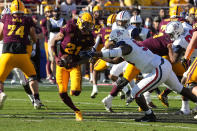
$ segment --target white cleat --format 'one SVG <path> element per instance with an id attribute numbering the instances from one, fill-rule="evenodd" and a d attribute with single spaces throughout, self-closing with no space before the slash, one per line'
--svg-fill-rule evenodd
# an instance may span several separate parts
<path id="1" fill-rule="evenodd" d="M 3 107 L 3 105 L 7 97 L 7 95 L 3 92 L 1 92 L 0 95 L 0 109 L 4 108 Z"/>
<path id="2" fill-rule="evenodd" d="M 91 94 L 91 98 L 95 98 L 98 93 L 98 89 L 96 85 L 93 85 L 93 89 Z"/>
<path id="3" fill-rule="evenodd" d="M 106 110 L 106 111 L 110 112 L 114 112 L 111 107 L 112 105 L 112 99 L 108 98 L 110 97 L 106 97 L 102 100 L 102 104 L 103 103 Z"/>
<path id="4" fill-rule="evenodd" d="M 194 118 L 195 119 L 197 120 L 197 115 L 195 115 Z"/>
<path id="5" fill-rule="evenodd" d="M 40 106 L 44 106 L 43 105 L 40 100 L 36 99 L 34 99 L 34 109 L 40 109 L 42 107 Z"/>

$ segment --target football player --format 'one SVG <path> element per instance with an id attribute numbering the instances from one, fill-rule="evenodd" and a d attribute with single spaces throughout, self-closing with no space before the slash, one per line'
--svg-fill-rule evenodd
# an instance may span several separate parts
<path id="1" fill-rule="evenodd" d="M 51 41 L 56 34 L 60 31 L 60 27 L 61 27 L 66 24 L 66 21 L 62 18 L 60 18 L 60 9 L 59 7 L 55 7 L 52 12 L 52 17 L 47 20 L 47 26 L 48 36 L 49 34 L 48 39 L 48 55 L 49 59 L 51 62 L 51 68 L 53 76 L 55 76 L 55 60 L 54 60 L 51 48 Z M 55 83 L 55 77 L 53 79 L 54 81 L 54 85 Z"/>
<path id="2" fill-rule="evenodd" d="M 37 109 L 41 108 L 42 104 L 39 97 L 38 83 L 37 81 L 35 68 L 34 67 L 27 52 L 26 48 L 30 41 L 28 37 L 31 36 L 32 39 L 34 43 L 35 43 L 37 39 L 36 38 L 34 25 L 32 19 L 28 17 L 24 16 L 24 3 L 19 0 L 14 0 L 11 4 L 10 11 L 11 9 L 11 14 L 7 14 L 2 17 L 0 24 L 0 35 L 2 40 L 3 38 L 3 50 L 0 62 L 0 107 L 2 107 L 4 102 L 6 98 L 6 94 L 4 92 L 4 86 L 3 84 L 10 72 L 14 67 L 16 67 L 22 70 L 29 78 L 29 84 L 32 92 L 34 96 L 34 108 Z"/>
<path id="3" fill-rule="evenodd" d="M 141 72 L 145 74 L 144 78 L 134 86 L 133 90 L 132 88 L 131 96 L 135 98 L 136 102 L 145 112 L 145 116 L 141 118 L 137 119 L 134 120 L 137 122 L 154 122 L 156 121 L 156 117 L 151 109 L 149 109 L 147 105 L 143 96 L 143 93 L 147 91 L 155 88 L 159 85 L 164 82 L 165 84 L 169 85 L 170 88 L 178 93 L 187 97 L 194 102 L 197 103 L 197 97 L 187 88 L 183 88 L 183 87 L 176 76 L 172 70 L 172 68 L 170 62 L 157 55 L 153 54 L 150 50 L 137 44 L 136 42 L 129 39 L 126 39 L 122 41 L 116 41 L 119 39 L 112 39 L 112 44 L 116 45 L 116 48 L 103 50 L 100 52 L 93 52 L 89 53 L 90 57 L 101 57 L 105 58 L 114 57 L 121 57 L 128 62 L 131 63 L 135 64 L 135 65 Z M 143 59 L 146 58 L 145 60 Z"/>
<path id="4" fill-rule="evenodd" d="M 103 41 L 101 42 L 104 43 L 104 48 L 106 43 L 107 44 L 109 36 L 109 35 L 111 32 L 111 27 L 113 23 L 114 23 L 116 18 L 116 14 L 110 14 L 112 15 L 108 16 L 107 21 L 107 27 L 101 28 L 99 35 L 97 35 L 96 42 L 98 44 L 94 44 L 97 45 L 100 43 L 102 43 L 99 41 Z M 98 59 L 94 65 L 93 76 L 93 89 L 91 94 L 91 98 L 95 98 L 95 96 L 96 96 L 98 92 L 97 83 L 97 72 L 105 70 L 110 64 L 105 61 L 101 59 L 99 59 L 99 61 Z M 96 46 L 95 48 L 97 48 Z M 101 73 L 100 75 L 102 75 Z"/>
<path id="5" fill-rule="evenodd" d="M 45 38 L 43 39 L 45 39 L 44 44 L 45 51 L 46 55 L 47 62 L 46 66 L 46 70 L 47 78 L 51 84 L 54 84 L 55 82 L 54 78 L 52 74 L 51 65 L 51 61 L 49 61 L 48 52 L 48 38 L 49 34 L 47 28 L 47 20 L 49 20 L 52 15 L 52 13 L 53 7 L 51 6 L 45 6 L 44 10 L 45 18 L 44 18 L 40 21 L 40 25 Z"/>
<path id="6" fill-rule="evenodd" d="M 171 63 L 176 63 L 176 62 L 181 60 L 182 54 L 184 53 L 188 46 L 193 36 L 192 37 L 193 33 L 197 30 L 193 29 L 192 30 L 192 26 L 187 26 L 187 28 L 183 27 L 186 25 L 183 23 L 182 24 L 179 22 L 170 22 L 167 26 L 165 31 L 170 37 L 170 38 L 175 40 L 173 43 L 168 46 L 170 59 Z M 180 110 L 181 111 L 176 112 L 176 114 L 182 114 L 186 115 L 190 114 L 189 102 L 187 98 L 183 97 L 182 102 L 182 106 Z M 194 62 L 195 58 L 197 55 L 197 51 L 195 48 L 191 56 L 190 54 L 190 61 L 193 62 Z M 191 71 L 192 70 L 188 70 L 186 74 L 185 73 L 181 81 L 185 82 L 187 76 L 190 75 Z M 192 86 L 188 86 L 186 87 L 191 87 L 192 89 Z M 186 70 L 188 67 L 185 66 Z M 194 94 L 195 90 L 195 88 L 193 92 Z M 183 84 L 185 84 L 184 82 Z M 197 95 L 196 93 L 195 95 Z M 189 80 L 189 77 L 188 78 Z"/>
<path id="7" fill-rule="evenodd" d="M 81 111 L 74 105 L 72 101 L 67 92 L 68 88 L 69 79 L 71 80 L 70 95 L 78 96 L 81 92 L 81 70 L 80 65 L 74 64 L 80 60 L 79 55 L 80 50 L 84 50 L 88 49 L 94 45 L 94 41 L 92 33 L 91 34 L 93 27 L 93 18 L 90 13 L 85 12 L 87 13 L 82 13 L 77 20 L 78 21 L 74 20 L 68 21 L 66 25 L 60 29 L 60 32 L 53 38 L 51 42 L 53 54 L 56 61 L 56 80 L 58 85 L 59 93 L 60 96 L 63 102 L 68 106 L 75 112 L 76 118 L 77 121 L 81 121 L 83 120 Z M 56 43 L 61 40 L 61 45 Z"/>
<path id="8" fill-rule="evenodd" d="M 188 72 L 187 77 L 186 83 L 190 88 L 192 90 L 192 94 L 193 92 L 197 97 L 197 85 L 196 87 L 197 79 L 196 80 L 197 76 L 196 70 L 197 70 L 196 66 L 197 56 L 191 65 Z M 188 46 L 187 47 L 186 51 L 184 55 L 184 59 L 183 62 L 186 66 L 187 65 L 187 61 L 191 58 L 191 56 L 194 51 L 196 47 L 197 37 L 197 31 L 194 31 L 192 37 L 190 37 L 191 41 L 190 41 Z M 196 106 L 194 110 L 195 110 L 196 112 L 197 108 Z M 196 119 L 197 119 L 197 116 L 193 117 Z"/>

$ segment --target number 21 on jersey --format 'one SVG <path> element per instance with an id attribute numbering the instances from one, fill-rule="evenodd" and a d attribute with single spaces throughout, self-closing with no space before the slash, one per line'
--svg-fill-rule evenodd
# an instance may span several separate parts
<path id="1" fill-rule="evenodd" d="M 24 26 L 20 26 L 16 31 L 16 25 L 8 25 L 8 29 L 10 30 L 7 35 L 9 36 L 14 34 L 15 35 L 19 35 L 21 39 L 22 37 L 23 39 L 24 33 Z"/>

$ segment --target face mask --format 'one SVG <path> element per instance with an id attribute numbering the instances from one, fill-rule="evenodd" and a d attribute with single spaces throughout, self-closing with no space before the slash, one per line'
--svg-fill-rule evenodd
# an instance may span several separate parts
<path id="1" fill-rule="evenodd" d="M 146 27 L 150 27 L 151 26 L 151 22 L 146 21 L 145 24 Z"/>

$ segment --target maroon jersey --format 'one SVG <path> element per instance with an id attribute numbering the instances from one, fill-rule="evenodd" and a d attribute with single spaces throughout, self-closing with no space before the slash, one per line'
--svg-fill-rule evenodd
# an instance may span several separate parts
<path id="1" fill-rule="evenodd" d="M 150 50 L 155 54 L 160 55 L 158 56 L 163 56 L 168 55 L 168 50 L 167 46 L 170 42 L 171 43 L 170 37 L 169 36 L 165 34 L 165 35 L 159 37 L 153 38 L 154 37 L 149 38 L 144 41 L 140 42 L 141 45 L 142 43 L 142 45 Z"/>
<path id="2" fill-rule="evenodd" d="M 181 18 L 167 18 L 161 21 L 159 27 L 159 32 L 165 33 L 165 31 L 166 27 L 169 22 L 173 21 L 186 22 L 186 20 L 185 19 L 180 17 Z"/>
<path id="3" fill-rule="evenodd" d="M 40 23 L 41 28 L 44 35 L 45 41 L 46 42 L 48 42 L 48 36 L 47 23 L 47 18 L 45 18 L 41 20 Z"/>
<path id="4" fill-rule="evenodd" d="M 106 40 L 109 39 L 109 36 L 112 30 L 111 27 L 104 27 L 106 28 L 102 28 L 100 32 L 103 45 L 104 43 L 105 45 Z"/>
<path id="5" fill-rule="evenodd" d="M 74 21 L 69 22 L 63 27 L 60 30 L 60 32 L 64 34 L 64 38 L 62 42 L 61 43 L 61 49 L 63 49 L 63 53 L 61 50 L 58 55 L 60 57 L 63 55 L 61 54 L 66 54 L 64 53 L 71 55 L 78 56 L 78 55 L 81 50 L 85 50 L 94 45 L 94 41 L 92 33 L 90 34 L 85 35 L 79 30 L 77 25 L 76 24 L 76 20 L 72 20 Z"/>
<path id="6" fill-rule="evenodd" d="M 3 30 L 3 38 L 4 44 L 11 43 L 20 43 L 25 45 L 30 44 L 30 41 L 28 37 L 30 33 L 30 28 L 34 26 L 33 21 L 31 17 L 23 16 L 19 17 L 15 17 L 11 15 L 7 14 L 6 16 L 5 14 L 1 20 L 1 21 L 4 25 Z"/>

